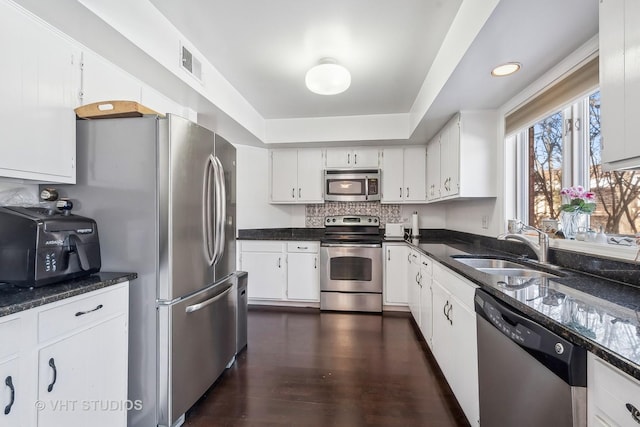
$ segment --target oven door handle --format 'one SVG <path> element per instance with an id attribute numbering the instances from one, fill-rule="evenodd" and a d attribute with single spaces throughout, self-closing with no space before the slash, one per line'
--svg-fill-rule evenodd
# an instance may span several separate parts
<path id="1" fill-rule="evenodd" d="M 321 247 L 343 247 L 364 248 L 379 248 L 383 245 L 379 244 L 361 244 L 339 243 L 323 243 L 322 242 Z"/>

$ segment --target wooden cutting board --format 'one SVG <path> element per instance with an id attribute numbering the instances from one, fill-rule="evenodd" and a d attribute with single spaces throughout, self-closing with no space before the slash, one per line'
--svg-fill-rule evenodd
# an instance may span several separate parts
<path id="1" fill-rule="evenodd" d="M 110 100 L 84 105 L 74 110 L 78 118 L 85 119 L 115 118 L 132 117 L 139 117 L 146 114 L 158 115 L 164 118 L 164 114 L 159 113 L 134 101 L 116 100 Z"/>

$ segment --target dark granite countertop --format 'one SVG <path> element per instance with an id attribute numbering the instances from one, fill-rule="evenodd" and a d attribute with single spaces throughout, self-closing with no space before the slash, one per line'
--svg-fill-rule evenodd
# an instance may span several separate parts
<path id="1" fill-rule="evenodd" d="M 114 285 L 119 283 L 137 278 L 137 273 L 132 273 L 100 272 L 87 277 L 75 279 L 37 288 L 23 288 L 4 283 L 0 283 L 0 317 L 8 315 L 78 295 Z"/>
<path id="2" fill-rule="evenodd" d="M 606 279 L 567 268 L 552 268 L 545 271 L 561 276 L 557 278 L 535 278 L 499 276 L 485 273 L 456 260 L 451 256 L 482 255 L 512 260 L 539 268 L 545 268 L 535 262 L 517 260 L 510 254 L 459 241 L 423 241 L 416 245 L 409 243 L 435 260 L 480 286 L 484 290 L 550 330 L 572 342 L 585 348 L 623 371 L 640 380 L 640 287 Z"/>
<path id="3" fill-rule="evenodd" d="M 294 241 L 315 240 L 319 241 L 324 235 L 324 228 L 270 228 L 266 229 L 242 229 L 238 230 L 238 240 L 290 240 Z"/>

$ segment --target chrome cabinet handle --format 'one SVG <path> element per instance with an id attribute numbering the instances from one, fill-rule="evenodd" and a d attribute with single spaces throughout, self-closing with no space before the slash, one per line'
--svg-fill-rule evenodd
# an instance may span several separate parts
<path id="1" fill-rule="evenodd" d="M 354 164 L 357 164 L 357 154 L 358 153 L 354 154 Z"/>
<path id="2" fill-rule="evenodd" d="M 399 190 L 399 197 L 402 198 L 402 187 L 400 187 Z"/>
<path id="3" fill-rule="evenodd" d="M 301 188 L 299 188 L 298 191 L 298 198 L 301 198 Z"/>
<path id="4" fill-rule="evenodd" d="M 625 405 L 631 414 L 632 419 L 636 422 L 640 424 L 640 410 L 638 410 L 635 406 L 630 403 L 628 403 Z"/>
<path id="5" fill-rule="evenodd" d="M 307 247 L 297 246 L 297 249 L 302 250 L 306 250 L 309 248 Z"/>
<path id="6" fill-rule="evenodd" d="M 428 263 L 427 263 L 423 261 L 422 263 L 424 266 L 428 266 Z"/>
<path id="7" fill-rule="evenodd" d="M 447 307 L 449 304 L 449 303 L 447 300 L 443 308 L 443 312 L 444 316 L 448 319 L 447 312 Z"/>
<path id="8" fill-rule="evenodd" d="M 281 268 L 281 257 L 279 257 L 278 260 L 278 265 L 277 263 L 278 268 Z"/>
<path id="9" fill-rule="evenodd" d="M 295 188 L 292 188 L 292 198 L 295 198 Z"/>
<path id="10" fill-rule="evenodd" d="M 317 257 L 314 257 L 314 269 L 317 269 Z"/>
<path id="11" fill-rule="evenodd" d="M 48 392 L 52 392 L 54 386 L 57 381 L 57 369 L 56 367 L 54 358 L 50 358 L 48 363 L 49 365 L 53 370 L 53 379 L 51 383 L 49 384 L 47 388 Z"/>
<path id="12" fill-rule="evenodd" d="M 12 381 L 12 377 L 11 376 L 7 376 L 5 380 L 5 384 L 10 390 L 10 400 L 9 404 L 5 407 L 4 412 L 5 416 L 9 414 L 13 405 L 15 401 L 15 388 Z"/>
<path id="13" fill-rule="evenodd" d="M 449 309 L 447 310 L 447 314 L 446 316 L 452 326 L 452 318 L 451 320 L 450 314 L 452 310 L 453 306 L 452 304 L 449 304 Z"/>
<path id="14" fill-rule="evenodd" d="M 415 279 L 417 284 L 420 284 L 419 272 L 418 274 L 417 272 L 416 277 Z"/>
<path id="15" fill-rule="evenodd" d="M 389 248 L 388 251 L 388 260 L 390 261 L 391 260 L 390 253 L 391 252 Z"/>
<path id="16" fill-rule="evenodd" d="M 75 313 L 76 318 L 77 317 L 91 313 L 103 308 L 103 306 L 104 305 L 100 304 L 93 309 L 85 311 L 80 311 Z"/>
<path id="17" fill-rule="evenodd" d="M 350 153 L 348 153 L 348 162 L 346 163 L 350 164 Z"/>
<path id="18" fill-rule="evenodd" d="M 409 187 L 407 187 L 406 190 L 406 196 L 408 199 L 409 195 Z"/>

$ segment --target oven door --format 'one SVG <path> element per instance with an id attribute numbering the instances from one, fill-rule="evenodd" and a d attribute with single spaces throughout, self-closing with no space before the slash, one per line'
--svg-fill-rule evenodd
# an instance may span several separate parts
<path id="1" fill-rule="evenodd" d="M 359 244 L 327 243 L 322 245 L 320 253 L 321 267 L 320 273 L 321 291 L 352 292 L 382 292 L 382 252 L 381 245 L 375 244 Z"/>

